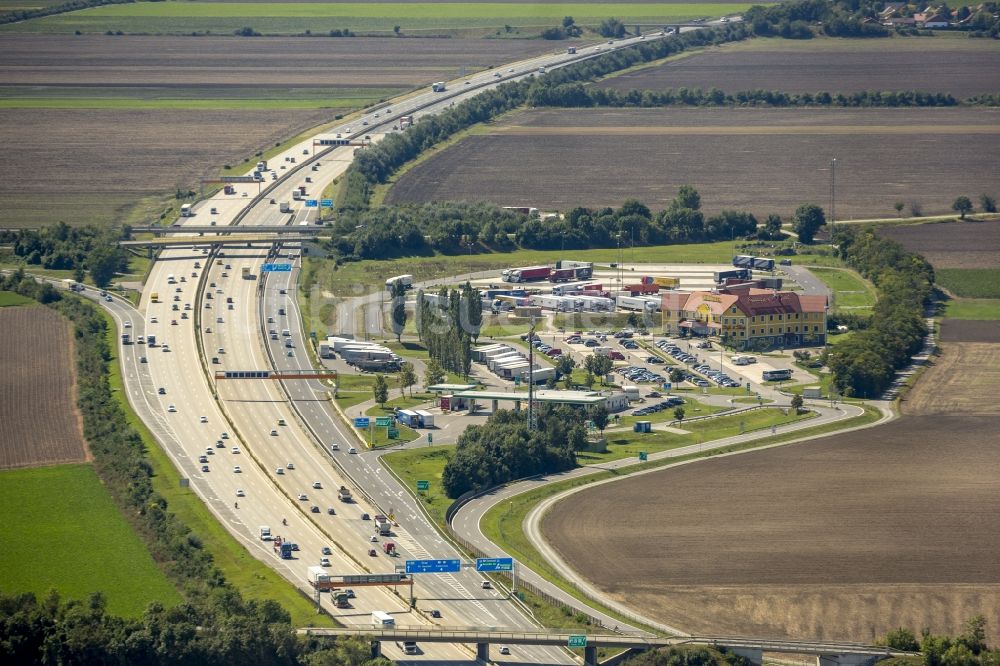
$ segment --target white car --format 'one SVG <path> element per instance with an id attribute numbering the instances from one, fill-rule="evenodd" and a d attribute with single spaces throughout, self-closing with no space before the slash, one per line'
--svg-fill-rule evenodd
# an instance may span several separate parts
<path id="1" fill-rule="evenodd" d="M 158 323 L 158 318 L 155 316 L 151 316 L 150 319 L 150 323 Z"/>
<path id="2" fill-rule="evenodd" d="M 125 321 L 123 325 L 125 329 L 126 328 L 132 328 L 132 324 L 131 321 Z"/>
<path id="3" fill-rule="evenodd" d="M 201 416 L 200 419 L 200 423 L 207 423 L 208 421 L 207 416 Z"/>
<path id="4" fill-rule="evenodd" d="M 241 469 L 240 466 L 234 466 L 233 471 L 235 473 L 241 473 Z"/>
<path id="5" fill-rule="evenodd" d="M 240 450 L 239 448 L 234 446 L 231 449 L 232 454 L 240 454 Z"/>
<path id="6" fill-rule="evenodd" d="M 321 489 L 322 487 L 322 485 L 320 481 L 317 481 L 313 483 L 312 487 L 315 489 Z"/>
<path id="7" fill-rule="evenodd" d="M 245 497 L 245 491 L 242 489 L 237 489 L 236 492 L 236 496 L 239 497 Z"/>
<path id="8" fill-rule="evenodd" d="M 276 436 L 278 435 L 278 431 L 274 429 L 273 428 L 270 432 L 270 436 Z"/>
<path id="9" fill-rule="evenodd" d="M 320 559 L 320 566 L 323 567 L 329 567 L 331 566 L 330 561 L 328 558 L 324 557 Z"/>
<path id="10" fill-rule="evenodd" d="M 171 404 L 169 404 L 167 410 L 168 412 L 173 413 L 177 412 L 175 405 Z"/>
<path id="11" fill-rule="evenodd" d="M 278 475 L 284 475 L 284 468 L 280 467 L 278 467 L 277 469 L 276 467 L 275 473 Z"/>
<path id="12" fill-rule="evenodd" d="M 357 451 L 355 447 L 351 446 L 348 451 L 349 454 L 357 454 Z"/>
<path id="13" fill-rule="evenodd" d="M 229 439 L 229 436 L 227 432 L 222 432 L 220 435 L 220 439 L 227 440 L 225 439 Z"/>
<path id="14" fill-rule="evenodd" d="M 510 655 L 510 648 L 507 646 L 500 646 L 499 649 L 499 654 L 504 655 Z"/>
<path id="15" fill-rule="evenodd" d="M 294 463 L 290 462 L 286 464 L 286 468 L 290 470 L 294 470 L 295 468 Z"/>
<path id="16" fill-rule="evenodd" d="M 300 493 L 298 496 L 298 500 L 303 501 L 307 501 L 308 499 L 307 495 L 303 493 Z"/>

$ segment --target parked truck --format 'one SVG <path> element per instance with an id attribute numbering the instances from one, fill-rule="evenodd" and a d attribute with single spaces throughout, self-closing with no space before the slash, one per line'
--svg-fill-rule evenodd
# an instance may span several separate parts
<path id="1" fill-rule="evenodd" d="M 680 278 L 663 276 L 657 276 L 652 278 L 653 284 L 655 284 L 662 288 L 674 289 L 680 286 Z"/>
<path id="2" fill-rule="evenodd" d="M 569 260 L 561 260 L 556 262 L 556 269 L 573 269 L 576 271 L 575 278 L 583 280 L 590 279 L 593 275 L 593 262 L 584 262 Z"/>
<path id="3" fill-rule="evenodd" d="M 551 273 L 551 268 L 547 266 L 536 266 L 530 267 L 507 269 L 502 272 L 502 278 L 505 282 L 516 283 L 547 280 Z"/>
<path id="4" fill-rule="evenodd" d="M 568 282 L 575 279 L 575 270 L 571 268 L 559 269 L 553 270 L 549 276 L 548 280 L 553 283 L 562 282 Z"/>
<path id="5" fill-rule="evenodd" d="M 715 271 L 714 276 L 715 282 L 721 282 L 727 279 L 732 278 L 744 280 L 749 280 L 751 277 L 751 270 L 748 268 L 741 268 L 737 269 L 720 271 Z"/>
<path id="6" fill-rule="evenodd" d="M 769 258 L 755 257 L 752 261 L 752 268 L 759 270 L 769 271 L 773 271 L 775 264 L 774 260 Z"/>
<path id="7" fill-rule="evenodd" d="M 390 535 L 391 531 L 391 523 L 387 517 L 383 515 L 375 515 L 373 520 L 375 528 L 379 535 L 386 536 Z"/>
<path id="8" fill-rule="evenodd" d="M 753 257 L 748 255 L 735 255 L 732 260 L 732 265 L 735 267 L 752 267 L 753 263 Z"/>
<path id="9" fill-rule="evenodd" d="M 639 283 L 637 284 L 627 285 L 623 287 L 623 291 L 628 291 L 632 297 L 643 295 L 656 294 L 659 292 L 660 286 L 656 284 Z"/>
<path id="10" fill-rule="evenodd" d="M 340 502 L 350 503 L 352 500 L 352 494 L 350 490 L 345 486 L 341 486 L 338 491 L 338 498 Z"/>

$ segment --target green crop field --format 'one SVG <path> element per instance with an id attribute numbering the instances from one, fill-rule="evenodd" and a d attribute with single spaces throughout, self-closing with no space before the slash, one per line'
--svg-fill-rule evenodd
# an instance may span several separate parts
<path id="1" fill-rule="evenodd" d="M 0 291 L 0 307 L 19 306 L 34 303 L 33 300 L 13 292 L 5 291 Z"/>
<path id="2" fill-rule="evenodd" d="M 78 464 L 0 472 L 0 520 L 7 535 L 4 548 L 0 550 L 0 588 L 4 593 L 31 592 L 41 595 L 54 588 L 67 598 L 84 599 L 93 591 L 105 593 L 111 613 L 137 618 L 151 601 L 158 601 L 169 607 L 181 601 L 180 595 L 157 567 L 144 545 L 118 511 L 90 465 Z"/>
<path id="3" fill-rule="evenodd" d="M 229 34 L 246 26 L 266 34 L 326 33 L 330 30 L 347 28 L 357 33 L 392 33 L 396 25 L 405 33 L 434 33 L 475 30 L 492 32 L 510 26 L 514 28 L 544 28 L 559 25 L 564 16 L 572 15 L 580 25 L 595 26 L 607 18 L 615 17 L 626 23 L 664 24 L 668 22 L 741 13 L 752 3 L 426 3 L 399 3 L 163 2 L 105 6 L 2 26 L 3 30 L 22 32 L 104 32 L 108 30 L 130 33 L 172 34 L 202 32 Z"/>
<path id="4" fill-rule="evenodd" d="M 871 309 L 876 300 L 874 288 L 856 273 L 846 269 L 812 268 L 810 269 L 833 293 L 833 300 L 832 305 L 834 310 L 849 310 L 854 311 Z"/>
<path id="5" fill-rule="evenodd" d="M 1000 299 L 971 299 L 961 298 L 959 299 L 951 299 L 945 302 L 943 316 L 947 318 L 973 320 L 1000 320 Z"/>
<path id="6" fill-rule="evenodd" d="M 960 297 L 987 299 L 993 299 L 1000 298 L 1000 268 L 975 268 L 967 269 L 941 268 L 935 270 L 936 282 L 954 295 Z"/>

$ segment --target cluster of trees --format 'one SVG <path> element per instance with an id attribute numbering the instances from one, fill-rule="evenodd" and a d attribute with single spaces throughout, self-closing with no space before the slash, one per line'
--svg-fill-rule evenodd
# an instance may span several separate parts
<path id="1" fill-rule="evenodd" d="M 539 474 L 563 471 L 575 466 L 575 451 L 582 450 L 587 446 L 586 432 L 576 411 L 566 406 L 552 407 L 543 404 L 538 410 L 536 430 L 529 430 L 526 412 L 499 410 L 489 417 L 485 424 L 470 426 L 459 436 L 454 453 L 444 468 L 442 478 L 443 487 L 448 497 L 457 498 L 466 492 L 482 490 L 516 479 Z"/>
<path id="2" fill-rule="evenodd" d="M 582 30 L 579 26 L 575 24 L 575 19 L 571 16 L 565 16 L 562 21 L 561 26 L 546 29 L 541 32 L 541 38 L 548 40 L 561 40 L 569 38 L 576 38 L 582 36 Z"/>
<path id="3" fill-rule="evenodd" d="M 906 250 L 897 242 L 881 237 L 871 228 L 846 228 L 843 224 L 834 231 L 833 242 L 841 259 L 877 286 L 878 298 L 868 328 L 855 333 L 828 354 L 827 363 L 834 375 L 835 384 L 842 394 L 848 396 L 877 397 L 889 386 L 897 369 L 907 364 L 911 356 L 921 348 L 926 329 L 923 313 L 932 300 L 934 276 L 932 267 L 920 256 Z"/>
<path id="4" fill-rule="evenodd" d="M 986 619 L 981 614 L 967 621 L 963 633 L 956 637 L 931 634 L 928 629 L 922 630 L 920 639 L 908 628 L 899 628 L 888 633 L 880 643 L 896 650 L 921 652 L 924 666 L 995 666 L 1000 663 L 1000 650 L 990 650 L 986 640 Z"/>
<path id="5" fill-rule="evenodd" d="M 0 231 L 0 244 L 10 245 L 15 255 L 22 258 L 28 264 L 51 270 L 73 270 L 77 280 L 82 281 L 86 272 L 90 273 L 92 281 L 98 286 L 106 286 L 117 272 L 128 271 L 128 254 L 116 244 L 120 237 L 116 231 L 95 226 L 72 227 L 61 221 L 54 225 L 33 229 L 6 230 Z"/>
<path id="6" fill-rule="evenodd" d="M 384 658 L 372 659 L 368 642 L 360 638 L 341 639 L 334 642 L 327 639 L 297 637 L 287 613 L 274 601 L 243 600 L 236 591 L 219 589 L 210 596 L 194 600 L 173 608 L 166 608 L 154 601 L 139 618 L 127 619 L 107 613 L 104 595 L 95 592 L 85 600 L 64 600 L 54 591 L 39 599 L 33 594 L 0 595 L 0 659 L 9 664 L 146 664 L 151 666 L 173 664 L 257 664 L 265 666 L 391 666 L 392 662 Z"/>
<path id="7" fill-rule="evenodd" d="M 459 290 L 441 289 L 437 296 L 437 303 L 433 304 L 425 298 L 423 290 L 418 291 L 416 299 L 416 322 L 419 338 L 426 347 L 430 358 L 438 362 L 441 368 L 468 377 L 471 367 L 471 348 L 474 340 L 478 339 L 482 322 L 482 302 L 478 292 L 467 283 Z"/>
<path id="8" fill-rule="evenodd" d="M 770 239 L 781 238 L 781 217 L 772 214 L 762 227 L 751 213 L 727 210 L 708 217 L 702 212 L 700 194 L 690 186 L 682 186 L 667 209 L 655 213 L 638 200 L 627 200 L 618 208 L 574 208 L 561 219 L 544 220 L 483 203 L 472 204 L 448 202 L 379 208 L 340 217 L 334 225 L 334 235 L 325 248 L 343 261 L 429 254 L 435 251 L 447 254 L 475 251 L 484 247 L 501 252 L 521 248 L 540 249 L 581 249 L 599 247 L 677 243 L 756 237 Z"/>
<path id="9" fill-rule="evenodd" d="M 847 107 L 941 107 L 954 106 L 961 103 L 950 94 L 915 91 L 863 91 L 851 93 L 832 93 L 825 91 L 814 93 L 790 93 L 777 90 L 750 90 L 728 93 L 718 89 L 683 88 L 660 90 L 631 90 L 623 92 L 611 89 L 590 87 L 577 82 L 553 87 L 541 87 L 532 89 L 528 102 L 533 106 L 578 107 L 641 107 L 646 108 L 672 106 L 760 106 L 783 107 L 818 106 Z M 995 96 L 984 95 L 967 99 L 962 103 L 970 105 L 990 105 Z"/>
<path id="10" fill-rule="evenodd" d="M 874 17 L 877 10 L 881 8 L 881 3 L 852 0 L 795 0 L 791 2 L 768 6 L 753 6 L 744 13 L 744 20 L 749 24 L 756 35 L 765 36 L 777 36 L 794 39 L 807 39 L 814 36 L 812 25 L 821 26 L 822 32 L 829 36 L 856 37 L 885 37 L 890 35 L 891 31 L 877 23 L 866 23 L 866 19 Z"/>

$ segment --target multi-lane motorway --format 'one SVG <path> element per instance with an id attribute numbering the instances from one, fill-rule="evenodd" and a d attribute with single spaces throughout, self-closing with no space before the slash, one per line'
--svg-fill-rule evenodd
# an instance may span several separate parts
<path id="1" fill-rule="evenodd" d="M 405 559 L 460 557 L 423 516 L 409 494 L 369 456 L 348 454 L 354 436 L 334 415 L 320 385 L 311 381 L 213 380 L 214 371 L 310 367 L 295 299 L 294 273 L 265 278 L 260 266 L 273 257 L 265 250 L 229 249 L 212 255 L 195 249 L 173 248 L 162 252 L 149 274 L 138 310 L 118 301 L 107 303 L 124 329 L 128 321 L 134 337 L 156 335 L 158 345 L 124 345 L 121 358 L 130 401 L 213 512 L 253 553 L 302 589 L 308 591 L 307 568 L 327 556 L 331 573 L 391 572 Z M 444 625 L 529 628 L 535 623 L 500 592 L 481 588 L 481 576 L 467 570 L 454 574 L 419 576 L 416 582 L 417 610 L 408 609 L 408 600 L 386 588 L 359 588 L 351 609 L 335 609 L 326 594 L 321 596 L 323 607 L 345 624 L 369 625 L 372 610 L 390 611 L 400 625 L 429 623 L 425 610 L 440 609 Z M 352 158 L 352 147 L 329 148 L 316 155 L 311 138 L 268 160 L 275 171 L 262 198 L 257 184 L 236 185 L 236 195 L 219 195 L 200 203 L 183 223 L 224 227 L 236 222 L 242 227 L 294 224 L 307 220 L 311 209 L 295 208 L 291 216 L 269 201 L 292 201 L 292 189 L 305 185 L 311 199 L 345 170 Z M 450 93 L 425 92 L 386 106 L 324 134 L 321 138 L 367 135 L 377 141 L 400 115 L 432 113 L 498 83 L 598 54 L 595 46 L 574 55 L 560 54 L 536 58 L 449 83 Z M 401 552 L 398 558 L 387 557 L 370 539 L 374 529 L 361 515 L 393 511 L 398 523 L 392 538 Z M 569 654 L 552 647 L 523 647 L 504 660 L 540 663 L 571 663 Z M 258 538 L 261 524 L 300 545 L 295 560 L 281 560 L 273 554 L 271 544 Z M 472 654 L 458 646 L 434 645 L 407 660 L 468 660 Z M 335 496 L 340 485 L 365 489 L 357 503 L 340 503 Z M 244 268 L 259 279 L 242 279 Z M 341 445 L 339 452 L 328 449 L 333 441 Z M 403 659 L 388 646 L 389 657 Z"/>

